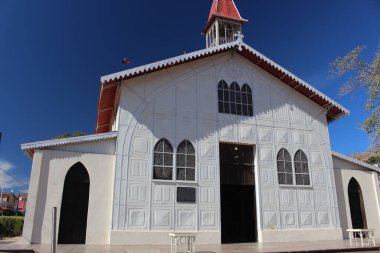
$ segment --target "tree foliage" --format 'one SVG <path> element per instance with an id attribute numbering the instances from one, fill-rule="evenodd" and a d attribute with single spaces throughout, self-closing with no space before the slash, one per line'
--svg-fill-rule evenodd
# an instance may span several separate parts
<path id="1" fill-rule="evenodd" d="M 340 77 L 347 74 L 349 77 L 347 81 L 339 88 L 339 95 L 342 96 L 353 93 L 358 90 L 363 90 L 367 92 L 368 96 L 366 103 L 365 108 L 369 115 L 361 125 L 362 129 L 370 135 L 371 139 L 371 146 L 374 151 L 380 153 L 380 105 L 379 107 L 380 99 L 380 44 L 375 54 L 374 58 L 371 63 L 363 60 L 362 53 L 366 46 L 359 46 L 350 51 L 348 54 L 343 57 L 336 58 L 334 62 L 330 64 L 330 74 L 335 77 Z"/>
<path id="2" fill-rule="evenodd" d="M 65 133 L 57 136 L 53 139 L 61 139 L 65 138 L 76 137 L 85 135 L 85 133 L 78 131 L 75 132 L 71 134 L 69 133 Z"/>

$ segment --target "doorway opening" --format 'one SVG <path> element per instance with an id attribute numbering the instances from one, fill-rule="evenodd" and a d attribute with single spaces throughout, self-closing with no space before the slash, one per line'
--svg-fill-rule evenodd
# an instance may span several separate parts
<path id="1" fill-rule="evenodd" d="M 254 158 L 254 146 L 250 145 L 241 145 L 220 143 L 219 147 L 220 165 L 220 182 L 221 204 L 221 237 L 222 243 L 232 243 L 257 242 L 256 214 L 255 193 Z"/>
<path id="2" fill-rule="evenodd" d="M 59 227 L 58 240 L 58 244 L 85 244 L 86 240 L 87 217 L 88 209 L 89 195 L 90 179 L 87 171 L 82 163 L 77 163 L 71 167 L 65 178 L 61 207 Z"/>
<path id="3" fill-rule="evenodd" d="M 361 188 L 359 184 L 356 179 L 352 178 L 351 179 L 348 185 L 348 191 L 350 210 L 351 215 L 352 227 L 354 229 L 366 229 L 367 227 L 366 217 L 363 198 Z"/>

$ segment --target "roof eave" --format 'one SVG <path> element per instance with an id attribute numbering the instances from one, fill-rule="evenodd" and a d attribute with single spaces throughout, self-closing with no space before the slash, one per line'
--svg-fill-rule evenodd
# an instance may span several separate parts
<path id="1" fill-rule="evenodd" d="M 74 137 L 58 139 L 39 141 L 30 143 L 20 144 L 21 148 L 28 157 L 32 159 L 34 154 L 34 151 L 40 149 L 44 149 L 49 147 L 53 147 L 74 144 L 78 144 L 91 142 L 98 141 L 107 141 L 105 140 L 115 139 L 117 136 L 117 132 L 107 132 L 109 133 L 97 134 L 89 135 Z"/>

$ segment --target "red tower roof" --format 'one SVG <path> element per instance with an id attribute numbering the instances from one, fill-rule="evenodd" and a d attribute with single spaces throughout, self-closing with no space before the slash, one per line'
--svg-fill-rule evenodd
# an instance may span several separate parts
<path id="1" fill-rule="evenodd" d="M 215 17 L 221 17 L 238 21 L 242 22 L 246 22 L 248 20 L 243 19 L 240 14 L 233 0 L 213 0 L 213 3 L 210 12 L 207 24 L 204 29 L 203 32 L 207 32 L 206 31 Z"/>

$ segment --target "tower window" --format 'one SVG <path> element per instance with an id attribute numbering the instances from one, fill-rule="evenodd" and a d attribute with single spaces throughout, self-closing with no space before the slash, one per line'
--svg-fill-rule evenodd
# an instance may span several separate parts
<path id="1" fill-rule="evenodd" d="M 231 83 L 230 88 L 224 80 L 221 80 L 218 85 L 218 109 L 219 113 L 223 113 L 230 114 L 248 116 L 253 116 L 252 93 L 251 89 L 248 84 L 244 84 L 242 88 L 235 82 Z"/>
<path id="2" fill-rule="evenodd" d="M 154 148 L 154 158 L 153 175 L 153 179 L 170 180 L 172 180 L 173 162 L 173 149 L 170 143 L 167 139 L 163 138 L 157 142 L 157 143 Z"/>

